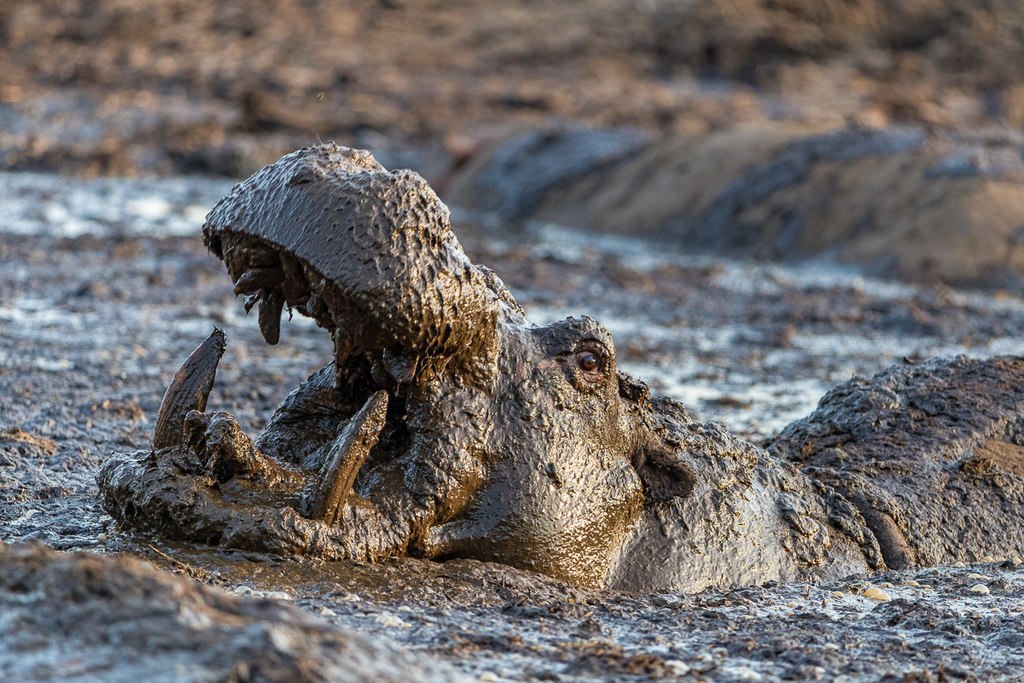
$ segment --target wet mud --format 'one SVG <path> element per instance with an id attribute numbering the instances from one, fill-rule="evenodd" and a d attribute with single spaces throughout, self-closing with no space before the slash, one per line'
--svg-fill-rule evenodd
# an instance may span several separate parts
<path id="1" fill-rule="evenodd" d="M 518 570 L 468 561 L 438 564 L 409 559 L 374 565 L 318 563 L 188 549 L 119 530 L 100 508 L 92 475 L 111 451 L 147 448 L 162 394 L 181 360 L 217 325 L 233 339 L 207 409 L 232 411 L 246 431 L 255 435 L 288 392 L 335 353 L 322 331 L 297 319 L 282 326 L 282 344 L 267 347 L 255 320 L 244 318 L 220 266 L 196 239 L 142 234 L 69 238 L 60 236 L 61 222 L 37 220 L 39 234 L 3 236 L 0 276 L 0 333 L 3 337 L 0 403 L 3 492 L 0 523 L 6 543 L 35 538 L 54 548 L 128 553 L 242 594 L 288 594 L 296 604 L 345 629 L 382 637 L 447 660 L 469 675 L 517 679 L 585 679 L 684 675 L 692 680 L 881 680 L 885 675 L 954 680 L 1013 680 L 1020 644 L 1021 579 L 1014 565 L 980 559 L 981 565 L 867 574 L 839 581 L 648 596 L 588 591 Z M 1016 297 L 887 284 L 843 273 L 686 257 L 623 240 L 540 227 L 495 238 L 463 223 L 456 228 L 472 260 L 492 265 L 536 322 L 582 312 L 604 321 L 615 338 L 623 367 L 684 402 L 700 419 L 720 419 L 741 435 L 759 441 L 812 410 L 819 397 L 852 374 L 870 375 L 901 360 L 958 352 L 981 357 L 1019 352 L 1024 306 Z M 893 599 L 883 604 L 865 596 L 867 580 Z M 144 200 L 151 188 L 127 184 L 128 200 Z M 188 205 L 175 205 L 170 212 L 180 217 Z"/>
<path id="2" fill-rule="evenodd" d="M 110 558 L 88 553 L 59 554 L 39 544 L 0 545 L 0 601 L 5 611 L 0 633 L 0 671 L 6 680 L 128 680 L 331 681 L 468 680 L 439 661 L 411 654 L 383 641 L 347 634 L 298 609 L 275 600 L 245 600 L 156 569 L 132 558 Z"/>
<path id="3" fill-rule="evenodd" d="M 602 593 L 570 587 L 539 575 L 467 560 L 442 564 L 406 559 L 375 565 L 306 564 L 218 557 L 169 548 L 144 551 L 149 562 L 170 572 L 159 572 L 137 560 L 103 558 L 90 554 L 57 554 L 38 546 L 4 546 L 0 593 L 12 620 L 0 629 L 0 672 L 46 679 L 78 680 L 101 674 L 109 681 L 152 674 L 151 660 L 124 656 L 140 642 L 174 670 L 175 680 L 199 680 L 218 673 L 248 673 L 252 681 L 290 674 L 298 680 L 374 680 L 407 673 L 422 678 L 465 675 L 467 680 L 688 680 L 692 681 L 795 680 L 1015 680 L 1024 633 L 1024 570 L 1012 561 L 914 572 L 889 572 L 818 584 L 767 585 L 691 595 Z M 81 618 L 68 627 L 68 598 Z"/>

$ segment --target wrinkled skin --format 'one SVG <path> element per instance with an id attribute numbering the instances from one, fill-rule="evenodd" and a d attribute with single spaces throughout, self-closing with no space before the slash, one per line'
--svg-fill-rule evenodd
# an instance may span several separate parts
<path id="1" fill-rule="evenodd" d="M 581 585 L 647 591 L 840 575 L 901 561 L 940 561 L 993 553 L 989 537 L 919 555 L 892 529 L 915 515 L 885 508 L 834 483 L 847 474 L 793 466 L 805 463 L 824 427 L 789 428 L 769 452 L 734 438 L 718 424 L 695 424 L 680 403 L 650 396 L 647 386 L 617 370 L 613 338 L 599 323 L 585 317 L 534 327 L 493 272 L 469 262 L 450 229 L 447 209 L 419 176 L 407 171 L 386 172 L 368 153 L 323 145 L 290 154 L 238 186 L 209 214 L 203 233 L 209 250 L 223 260 L 247 308 L 258 305 L 260 329 L 269 343 L 277 343 L 283 306 L 313 317 L 334 339 L 335 358 L 288 396 L 254 444 L 226 413 L 203 413 L 225 339 L 218 331 L 187 360 L 165 396 L 151 452 L 114 455 L 97 475 L 104 505 L 122 523 L 166 536 L 251 551 L 363 560 L 405 554 L 429 558 L 465 557 L 511 564 Z M 1022 412 L 1014 395 L 976 408 L 1011 416 Z M 904 481 L 896 485 L 908 510 L 929 494 Z M 1024 544 L 1016 533 L 1004 555 Z"/>

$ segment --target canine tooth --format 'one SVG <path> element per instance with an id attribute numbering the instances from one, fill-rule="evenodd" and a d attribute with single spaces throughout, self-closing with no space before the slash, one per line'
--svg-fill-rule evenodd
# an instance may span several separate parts
<path id="1" fill-rule="evenodd" d="M 322 478 L 314 493 L 309 515 L 311 519 L 330 524 L 335 522 L 346 502 L 360 468 L 378 439 L 386 417 L 388 398 L 387 391 L 377 391 L 367 401 L 361 410 L 353 417 L 334 443 L 329 454 Z"/>
<path id="2" fill-rule="evenodd" d="M 244 309 L 247 316 L 253 307 L 259 303 L 262 297 L 260 293 L 253 293 L 245 296 L 244 301 Z"/>
<path id="3" fill-rule="evenodd" d="M 270 345 L 276 345 L 280 338 L 281 317 L 285 301 L 282 293 L 274 288 L 265 292 L 259 303 L 258 316 L 259 328 L 266 342 Z"/>
<path id="4" fill-rule="evenodd" d="M 217 367 L 224 351 L 226 337 L 222 331 L 215 328 L 213 333 L 190 355 L 176 373 L 163 398 L 154 429 L 153 447 L 154 451 L 181 444 L 184 437 L 183 428 L 185 417 L 192 410 L 205 411 L 207 401 L 215 379 Z"/>

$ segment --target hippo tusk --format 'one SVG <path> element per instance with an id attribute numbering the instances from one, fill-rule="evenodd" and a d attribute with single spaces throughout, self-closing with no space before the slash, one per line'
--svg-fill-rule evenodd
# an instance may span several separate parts
<path id="1" fill-rule="evenodd" d="M 357 473 L 378 439 L 385 422 L 389 395 L 383 390 L 374 393 L 336 439 L 329 452 L 323 475 L 312 495 L 309 518 L 328 524 L 334 524 L 352 489 Z"/>
<path id="2" fill-rule="evenodd" d="M 260 330 L 267 344 L 276 345 L 280 338 L 281 318 L 285 301 L 284 295 L 278 289 L 269 289 L 264 291 L 258 307 L 258 321 Z"/>
<path id="3" fill-rule="evenodd" d="M 225 349 L 226 338 L 224 332 L 215 328 L 212 334 L 198 347 L 193 351 L 176 373 L 164 395 L 157 418 L 153 440 L 153 451 L 173 446 L 181 445 L 184 441 L 184 424 L 186 415 L 191 411 L 204 411 L 215 379 L 217 367 Z"/>

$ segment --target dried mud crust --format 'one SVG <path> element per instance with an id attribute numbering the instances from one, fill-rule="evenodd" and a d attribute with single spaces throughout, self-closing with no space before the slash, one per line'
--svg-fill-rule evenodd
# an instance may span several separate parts
<path id="1" fill-rule="evenodd" d="M 1017 128 L 1024 119 L 1024 90 L 1020 75 L 1022 10 L 1016 2 L 791 2 L 703 0 L 699 2 L 590 0 L 569 4 L 552 0 L 504 3 L 498 8 L 483 0 L 464 2 L 272 2 L 204 3 L 193 0 L 88 3 L 52 1 L 6 4 L 0 11 L 0 100 L 0 143 L 5 167 L 61 169 L 95 173 L 199 171 L 243 176 L 284 153 L 321 137 L 368 145 L 375 135 L 408 142 L 513 121 L 535 123 L 553 115 L 604 126 L 627 124 L 669 132 L 704 132 L 747 122 L 781 118 L 837 124 L 848 118 L 872 125 L 913 121 L 940 127 L 1004 123 Z M 455 160 L 471 151 L 479 133 L 448 139 L 446 154 Z M 704 86 L 695 78 L 731 79 L 733 84 Z M 436 149 L 422 159 L 425 170 L 441 156 Z M 767 94 L 755 97 L 748 83 Z"/>

